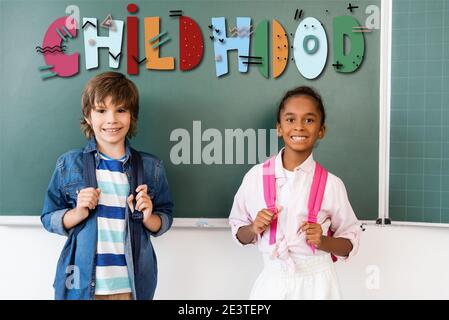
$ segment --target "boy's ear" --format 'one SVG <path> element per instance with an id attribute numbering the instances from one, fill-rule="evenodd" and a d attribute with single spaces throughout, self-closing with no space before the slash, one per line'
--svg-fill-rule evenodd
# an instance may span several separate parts
<path id="1" fill-rule="evenodd" d="M 323 139 L 325 135 L 326 131 L 326 127 L 325 124 L 323 124 L 320 130 L 318 135 L 319 139 Z"/>
<path id="2" fill-rule="evenodd" d="M 91 127 L 91 123 L 89 118 L 85 117 L 84 118 L 85 120 Z"/>

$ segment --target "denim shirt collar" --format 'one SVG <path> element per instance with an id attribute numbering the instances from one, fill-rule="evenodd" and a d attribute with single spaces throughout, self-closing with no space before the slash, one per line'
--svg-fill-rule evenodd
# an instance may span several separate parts
<path id="1" fill-rule="evenodd" d="M 95 136 L 92 136 L 88 141 L 86 145 L 83 150 L 83 153 L 88 153 L 96 151 L 96 159 L 98 159 L 98 153 L 97 144 Z M 128 138 L 125 138 L 125 155 L 126 157 L 124 163 L 126 163 L 130 157 L 131 155 L 130 145 L 129 140 Z M 97 165 L 99 164 L 97 163 L 96 163 Z"/>

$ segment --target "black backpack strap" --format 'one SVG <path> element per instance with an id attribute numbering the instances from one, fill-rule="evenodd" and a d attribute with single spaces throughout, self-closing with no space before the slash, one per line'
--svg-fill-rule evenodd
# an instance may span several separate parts
<path id="1" fill-rule="evenodd" d="M 88 153 L 83 153 L 83 159 L 82 157 L 83 165 L 83 177 L 85 188 L 90 187 L 97 188 L 96 171 L 95 161 L 95 157 L 93 151 Z M 81 231 L 85 224 L 87 219 L 82 222 L 76 226 L 72 234 L 72 236 L 76 238 L 79 232 Z M 94 210 L 89 209 L 89 218 Z"/>
<path id="2" fill-rule="evenodd" d="M 83 175 L 84 183 L 86 188 L 90 187 L 97 188 L 96 172 L 95 159 L 94 152 L 91 152 L 87 153 L 83 153 Z"/>
<path id="3" fill-rule="evenodd" d="M 135 209 L 136 207 L 136 198 L 137 194 L 135 190 L 139 185 L 143 184 L 143 161 L 138 151 L 131 148 L 131 170 L 130 193 L 132 193 L 134 197 L 133 203 L 134 207 L 134 212 L 130 213 L 130 217 L 129 221 L 131 241 L 132 253 L 133 258 L 134 270 L 135 279 L 138 279 L 139 267 L 138 269 L 141 243 L 141 237 L 143 230 L 142 219 L 143 221 L 143 213 Z M 136 300 L 140 297 L 136 296 Z"/>
<path id="4" fill-rule="evenodd" d="M 143 184 L 143 162 L 140 153 L 131 147 L 131 165 L 132 169 L 131 174 L 131 180 L 130 184 L 131 192 L 134 197 L 133 203 L 135 209 L 136 199 L 137 194 L 135 190 L 138 186 Z M 139 211 L 135 210 L 131 215 L 131 219 L 143 221 L 143 213 Z"/>

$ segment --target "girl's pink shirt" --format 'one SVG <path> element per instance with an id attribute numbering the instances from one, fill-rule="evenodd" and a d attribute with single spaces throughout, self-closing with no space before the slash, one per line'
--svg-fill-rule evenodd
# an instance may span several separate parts
<path id="1" fill-rule="evenodd" d="M 316 163 L 311 155 L 291 173 L 283 168 L 281 150 L 275 160 L 275 169 L 277 200 L 277 207 L 282 206 L 283 208 L 279 215 L 277 230 L 277 243 L 269 246 L 269 228 L 261 235 L 257 236 L 253 243 L 257 245 L 260 252 L 272 256 L 277 256 L 281 250 L 286 251 L 293 260 L 300 260 L 314 255 L 311 248 L 307 245 L 304 234 L 299 229 L 303 222 L 307 222 L 308 212 L 307 204 Z M 317 221 L 322 227 L 325 236 L 329 227 L 334 231 L 334 237 L 345 238 L 351 241 L 353 248 L 348 257 L 337 257 L 345 260 L 355 254 L 358 249 L 361 230 L 359 222 L 350 204 L 343 181 L 329 172 L 321 209 L 318 214 Z M 266 208 L 263 191 L 263 164 L 258 164 L 249 170 L 235 196 L 229 219 L 234 239 L 241 245 L 236 236 L 238 228 L 251 224 L 255 219 L 260 210 Z M 317 250 L 315 255 L 324 255 L 329 253 Z"/>

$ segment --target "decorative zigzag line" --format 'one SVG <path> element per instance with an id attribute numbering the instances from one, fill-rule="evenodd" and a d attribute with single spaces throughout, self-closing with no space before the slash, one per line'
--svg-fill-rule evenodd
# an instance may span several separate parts
<path id="1" fill-rule="evenodd" d="M 236 36 L 234 35 L 238 34 L 238 28 L 236 27 L 231 28 L 233 29 L 229 29 L 229 31 L 231 34 L 231 36 Z"/>
<path id="2" fill-rule="evenodd" d="M 230 34 L 231 32 L 231 37 L 233 37 L 240 36 L 238 37 L 250 36 L 254 31 L 255 30 L 251 31 L 252 27 L 252 25 L 248 27 L 244 27 L 240 28 L 234 27 L 231 29 L 229 29 Z"/>
<path id="3" fill-rule="evenodd" d="M 61 48 L 61 49 L 66 47 L 65 45 L 59 46 L 61 45 L 57 45 L 50 47 L 49 46 L 43 47 L 37 46 L 34 48 L 43 50 L 47 49 L 60 48 Z"/>
<path id="4" fill-rule="evenodd" d="M 44 50 L 38 49 L 35 51 L 41 53 L 45 53 L 52 52 L 50 53 L 59 52 L 64 52 L 65 50 L 64 48 L 60 49 L 62 48 L 55 48 L 53 49 L 46 49 Z"/>

